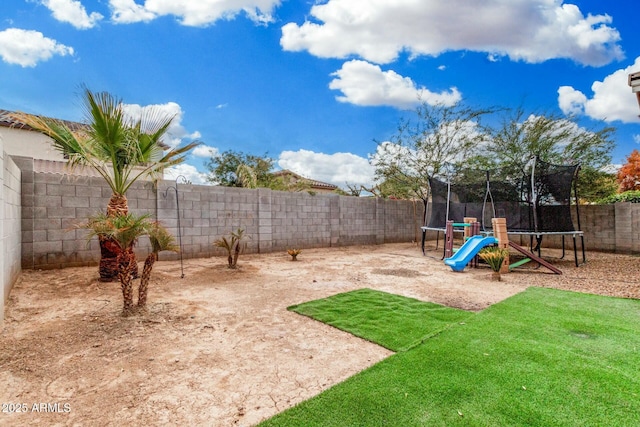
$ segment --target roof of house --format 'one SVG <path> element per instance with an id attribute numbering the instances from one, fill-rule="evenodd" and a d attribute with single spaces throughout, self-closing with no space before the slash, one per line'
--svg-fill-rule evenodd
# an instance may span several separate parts
<path id="1" fill-rule="evenodd" d="M 312 188 L 319 189 L 330 190 L 334 190 L 338 188 L 336 185 L 304 177 L 289 170 L 281 170 L 273 173 L 274 176 L 292 176 L 297 180 L 301 180 L 309 183 Z"/>
<path id="2" fill-rule="evenodd" d="M 16 115 L 21 113 L 14 111 L 0 109 L 0 126 L 5 127 L 12 127 L 26 130 L 35 131 L 32 127 L 25 123 L 19 120 Z M 77 122 L 70 121 L 64 120 L 60 120 L 61 122 L 66 124 L 69 128 L 73 130 L 81 128 L 87 125 Z"/>
<path id="3" fill-rule="evenodd" d="M 33 131 L 37 131 L 27 124 L 19 120 L 16 116 L 18 112 L 0 109 L 0 127 L 10 127 L 24 130 Z M 50 118 L 48 119 L 56 120 L 65 124 L 72 131 L 88 127 L 88 125 L 83 123 L 77 122 L 72 121 Z M 170 148 L 168 145 L 161 141 L 159 145 L 165 150 Z"/>

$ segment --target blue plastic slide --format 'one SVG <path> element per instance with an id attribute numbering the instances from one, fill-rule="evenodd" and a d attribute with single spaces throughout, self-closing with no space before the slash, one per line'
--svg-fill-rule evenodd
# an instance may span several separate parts
<path id="1" fill-rule="evenodd" d="M 444 260 L 444 263 L 452 268 L 452 270 L 458 272 L 463 271 L 467 264 L 479 253 L 482 248 L 498 243 L 498 240 L 494 237 L 484 237 L 479 234 L 468 239 L 458 250 L 453 256 Z"/>

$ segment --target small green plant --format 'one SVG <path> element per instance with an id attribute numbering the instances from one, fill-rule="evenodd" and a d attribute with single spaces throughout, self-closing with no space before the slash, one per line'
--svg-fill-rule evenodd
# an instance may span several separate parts
<path id="1" fill-rule="evenodd" d="M 235 232 L 231 232 L 228 239 L 225 235 L 214 242 L 214 246 L 226 249 L 227 250 L 228 258 L 228 268 L 233 269 L 237 268 L 237 263 L 239 256 L 246 248 L 246 243 L 241 242 L 244 238 L 249 237 L 244 235 L 244 229 L 238 228 Z"/>
<path id="2" fill-rule="evenodd" d="M 509 255 L 508 249 L 495 247 L 488 247 L 481 250 L 478 255 L 488 264 L 493 271 L 497 281 L 501 280 L 500 279 L 500 272 L 502 265 L 504 261 Z"/>
<path id="3" fill-rule="evenodd" d="M 610 204 L 623 202 L 640 203 L 640 190 L 630 190 L 622 193 L 617 194 L 601 199 L 596 203 L 603 204 Z"/>
<path id="4" fill-rule="evenodd" d="M 296 261 L 297 260 L 297 256 L 303 251 L 300 249 L 287 249 L 287 253 L 292 257 L 292 261 Z"/>

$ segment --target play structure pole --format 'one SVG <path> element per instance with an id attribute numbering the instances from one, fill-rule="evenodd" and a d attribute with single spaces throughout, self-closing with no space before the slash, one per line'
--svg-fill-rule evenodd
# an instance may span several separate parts
<path id="1" fill-rule="evenodd" d="M 445 239 L 445 244 L 444 257 L 447 258 L 451 257 L 453 254 L 453 223 L 455 223 L 451 220 L 446 220 Z"/>
<path id="2" fill-rule="evenodd" d="M 507 232 L 506 218 L 492 218 L 492 224 L 494 236 L 498 239 L 498 247 L 504 249 L 508 250 L 509 246 L 509 240 Z M 509 272 L 509 256 L 507 255 L 501 266 L 500 271 L 501 274 Z"/>

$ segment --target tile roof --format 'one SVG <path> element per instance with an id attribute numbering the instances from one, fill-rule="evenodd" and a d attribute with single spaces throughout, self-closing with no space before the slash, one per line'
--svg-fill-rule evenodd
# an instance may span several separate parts
<path id="1" fill-rule="evenodd" d="M 313 188 L 319 189 L 334 190 L 338 188 L 336 185 L 304 177 L 289 170 L 284 170 L 278 171 L 273 173 L 274 176 L 291 176 L 298 180 L 302 180 L 309 183 L 309 185 Z"/>
<path id="2" fill-rule="evenodd" d="M 18 112 L 0 109 L 0 127 L 11 127 L 31 131 L 35 131 L 32 127 L 21 121 L 14 116 L 19 113 Z M 88 125 L 82 123 L 71 121 L 56 119 L 51 118 L 51 119 L 58 120 L 66 125 L 70 130 L 76 130 L 89 127 Z M 170 148 L 168 145 L 161 141 L 159 145 L 166 150 Z"/>
<path id="3" fill-rule="evenodd" d="M 28 130 L 34 130 L 30 126 L 16 118 L 15 115 L 19 112 L 1 109 L 0 110 L 0 126 L 7 127 L 11 127 Z M 69 128 L 73 130 L 81 128 L 87 125 L 77 122 L 70 121 L 64 120 L 59 120 L 66 124 Z"/>

